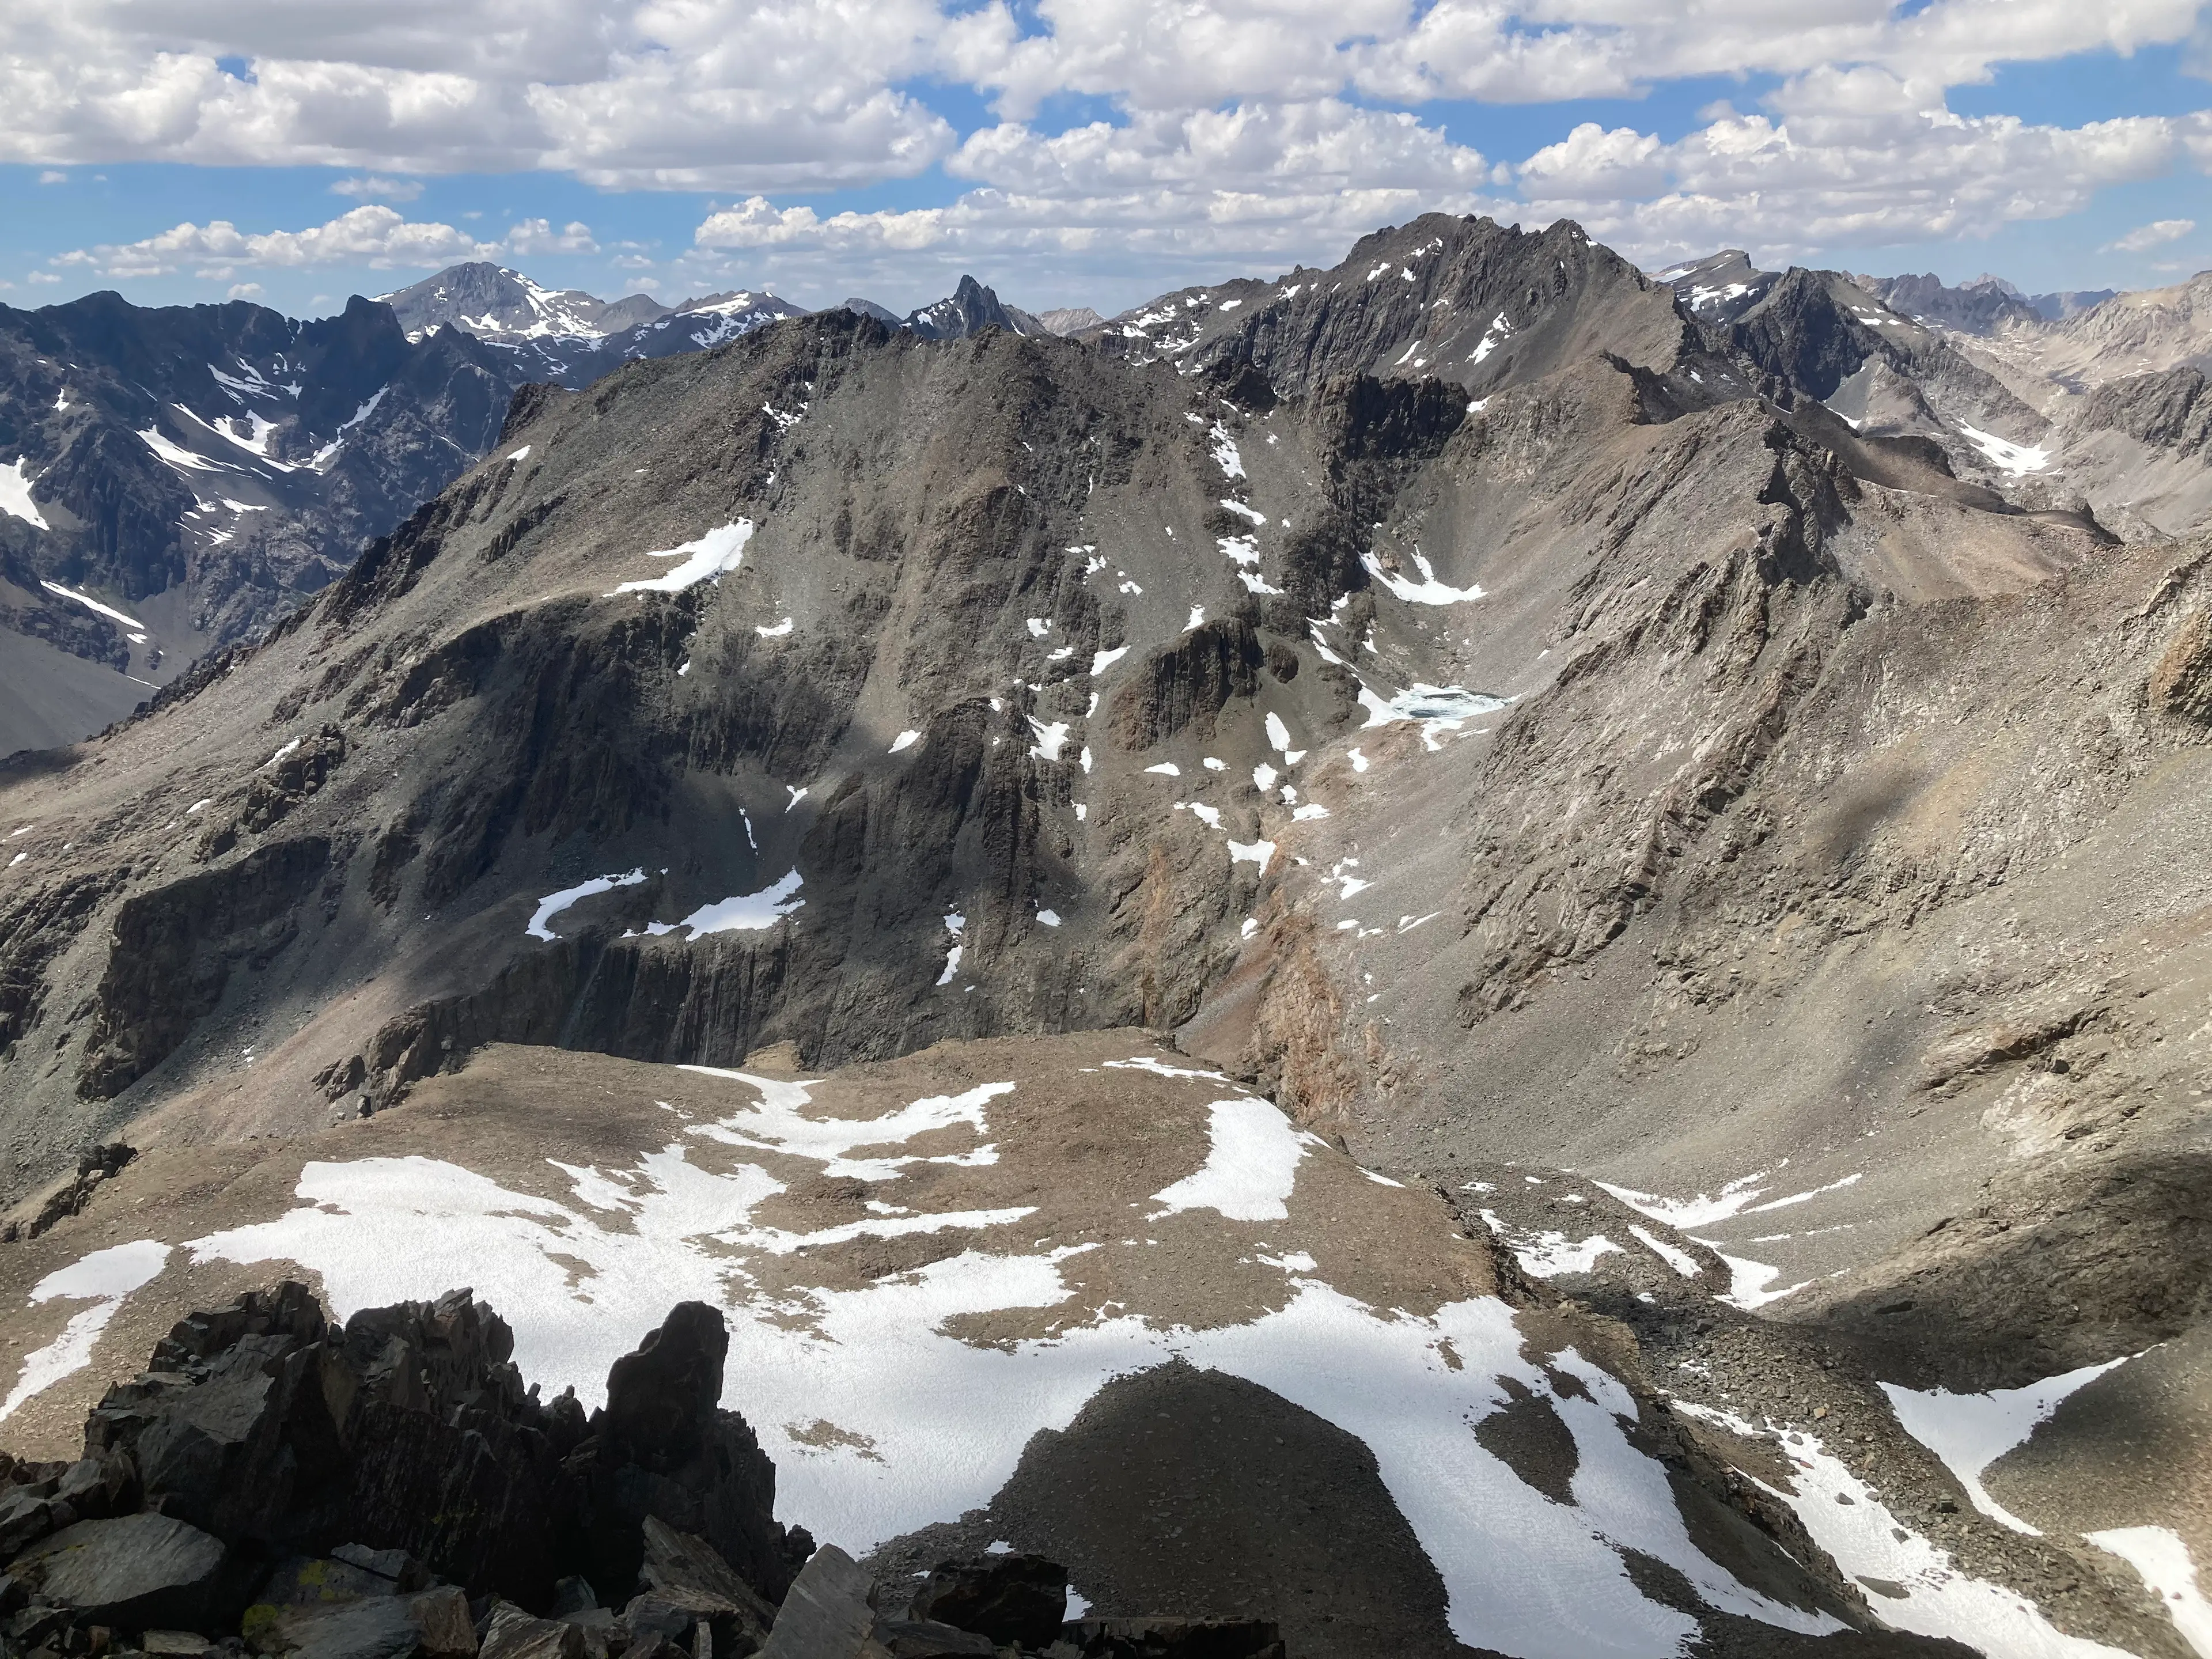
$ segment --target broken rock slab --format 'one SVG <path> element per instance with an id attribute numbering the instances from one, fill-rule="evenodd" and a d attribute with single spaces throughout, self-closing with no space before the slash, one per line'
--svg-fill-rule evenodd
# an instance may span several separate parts
<path id="1" fill-rule="evenodd" d="M 209 1627 L 236 1606 L 228 1550 L 220 1540 L 180 1520 L 154 1512 L 77 1522 L 33 1546 L 13 1561 L 9 1574 L 51 1605 L 75 1611 L 79 1623 L 132 1629 Z"/>
<path id="2" fill-rule="evenodd" d="M 585 1659 L 586 1644 L 582 1631 L 565 1620 L 535 1618 L 511 1603 L 501 1601 L 491 1609 L 478 1651 L 478 1659 Z"/>
<path id="3" fill-rule="evenodd" d="M 649 1595 L 708 1625 L 713 1631 L 716 1654 L 747 1653 L 759 1648 L 767 1639 L 777 1610 L 749 1586 L 709 1542 L 677 1530 L 655 1516 L 647 1516 L 641 1527 L 644 1553 L 639 1575 Z"/>
<path id="4" fill-rule="evenodd" d="M 887 1650 L 874 1639 L 875 1613 L 869 1598 L 871 1577 L 844 1552 L 832 1544 L 816 1550 L 788 1589 L 760 1659 L 887 1659 Z"/>
<path id="5" fill-rule="evenodd" d="M 409 1596 L 389 1595 L 368 1598 L 283 1622 L 275 1633 L 279 1642 L 261 1650 L 291 1659 L 471 1659 L 478 1649 L 465 1594 L 454 1586 Z"/>

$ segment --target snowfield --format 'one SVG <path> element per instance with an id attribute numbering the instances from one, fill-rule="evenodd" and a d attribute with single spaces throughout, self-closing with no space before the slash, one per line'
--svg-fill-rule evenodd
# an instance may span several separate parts
<path id="1" fill-rule="evenodd" d="M 1797 1632 L 1838 1626 L 1752 1589 L 1696 1547 L 1674 1504 L 1667 1471 L 1628 1437 L 1638 1407 L 1620 1382 L 1574 1350 L 1534 1347 L 1507 1304 L 1486 1294 L 1432 1298 L 1418 1311 L 1365 1299 L 1334 1279 L 1331 1226 L 1352 1207 L 1428 1205 L 1427 1197 L 1373 1176 L 1216 1073 L 1144 1053 L 1081 1069 L 1148 1073 L 1140 1113 L 1180 1123 L 1181 1173 L 1123 1210 L 1116 1196 L 1106 1225 L 1066 1229 L 1033 1163 L 1070 1075 L 994 1079 L 843 1110 L 823 1103 L 834 1085 L 708 1066 L 672 1067 L 648 1134 L 633 1156 L 514 1165 L 504 1175 L 419 1153 L 305 1161 L 287 1210 L 169 1245 L 147 1240 L 96 1252 L 39 1285 L 36 1296 L 85 1302 L 64 1339 L 30 1356 L 15 1385 L 18 1401 L 49 1386 L 166 1263 L 294 1264 L 316 1275 L 337 1314 L 469 1285 L 511 1322 L 526 1376 L 596 1405 L 608 1366 L 684 1297 L 723 1308 L 732 1328 L 725 1394 L 776 1462 L 780 1516 L 854 1552 L 988 1502 L 1040 1428 L 1063 1429 L 1107 1381 L 1176 1359 L 1255 1382 L 1360 1439 L 1447 1590 L 1450 1628 L 1464 1643 L 1529 1659 L 1675 1656 L 1696 1633 L 1695 1620 L 1638 1590 L 1622 1552 L 1664 1561 L 1712 1606 Z M 1174 1249 L 1201 1276 L 1264 1273 L 1264 1304 L 1195 1325 L 1151 1315 L 1139 1301 L 1079 1288 L 1090 1274 Z M 1486 1416 L 1533 1394 L 1556 1413 L 1575 1449 L 1571 1503 L 1539 1492 L 1468 1431 Z M 842 1247 L 918 1237 L 945 1241 L 925 1266 L 854 1277 Z M 825 1178 L 868 1182 L 866 1212 L 816 1224 L 781 1206 Z M 991 1319 L 1050 1315 L 1049 1335 L 988 1340 Z M 1455 1232 L 1425 1248 L 1469 1250 Z"/>

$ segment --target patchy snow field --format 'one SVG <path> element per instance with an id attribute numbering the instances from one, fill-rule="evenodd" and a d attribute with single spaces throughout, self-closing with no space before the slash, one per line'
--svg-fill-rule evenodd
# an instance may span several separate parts
<path id="1" fill-rule="evenodd" d="M 1432 1194 L 1378 1179 L 1223 1078 L 1113 1034 L 956 1045 L 820 1081 L 715 1066 L 656 1066 L 541 1049 L 496 1049 L 407 1106 L 297 1150 L 258 1214 L 176 1209 L 172 1236 L 98 1250 L 37 1281 L 34 1299 L 82 1301 L 64 1335 L 30 1355 L 14 1386 L 18 1405 L 87 1363 L 101 1330 L 132 1297 L 176 1297 L 192 1273 L 306 1271 L 339 1314 L 469 1285 L 511 1322 L 526 1376 L 596 1402 L 609 1364 L 685 1297 L 724 1308 L 732 1326 L 725 1402 L 744 1413 L 778 1466 L 779 1515 L 854 1551 L 985 1504 L 1010 1477 L 1037 1430 L 1065 1427 L 1105 1382 L 1177 1358 L 1259 1384 L 1360 1439 L 1448 1593 L 1450 1628 L 1467 1644 L 1533 1659 L 1678 1655 L 1696 1638 L 1697 1621 L 1638 1589 L 1623 1551 L 1667 1562 L 1711 1606 L 1799 1632 L 1838 1626 L 1747 1587 L 1694 1544 L 1662 1465 L 1629 1437 L 1639 1409 L 1626 1388 L 1562 1338 L 1541 1335 L 1492 1293 L 1486 1253 L 1457 1232 Z M 1536 1396 L 1557 1416 L 1575 1450 L 1571 1503 L 1532 1487 L 1469 1430 L 1512 1401 Z M 102 1352 L 109 1374 L 143 1359 Z"/>

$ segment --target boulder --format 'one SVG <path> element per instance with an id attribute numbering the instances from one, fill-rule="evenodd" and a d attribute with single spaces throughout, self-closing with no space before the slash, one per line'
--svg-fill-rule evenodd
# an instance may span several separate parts
<path id="1" fill-rule="evenodd" d="M 378 1596 L 291 1617 L 255 1631 L 252 1642 L 258 1652 L 295 1659 L 412 1659 L 420 1644 L 420 1632 L 407 1605 L 395 1596 Z"/>
<path id="2" fill-rule="evenodd" d="M 15 1559 L 10 1572 L 49 1604 L 73 1610 L 82 1623 L 128 1628 L 210 1628 L 236 1610 L 228 1568 L 228 1553 L 220 1540 L 172 1516 L 144 1513 L 114 1518 L 80 1522 L 37 1543 Z"/>
<path id="3" fill-rule="evenodd" d="M 334 1559 L 387 1579 L 400 1594 L 418 1591 L 429 1588 L 429 1576 L 421 1564 L 404 1551 L 394 1549 L 374 1550 L 356 1542 L 337 1546 L 330 1553 Z"/>
<path id="4" fill-rule="evenodd" d="M 886 1650 L 874 1639 L 875 1613 L 869 1598 L 871 1582 L 868 1575 L 836 1546 L 824 1546 L 816 1552 L 795 1577 L 783 1600 L 769 1639 L 760 1650 L 760 1659 L 885 1659 Z"/>
<path id="5" fill-rule="evenodd" d="M 240 1619 L 240 1633 L 250 1646 L 263 1655 L 287 1654 L 312 1648 L 339 1659 L 356 1650 L 373 1656 L 403 1626 L 416 1633 L 394 1652 L 414 1652 L 426 1617 L 449 1623 L 456 1605 L 469 1653 L 475 1650 L 465 1595 L 455 1589 L 422 1594 L 427 1578 L 418 1565 L 403 1553 L 342 1545 L 331 1558 L 291 1557 L 279 1562 Z M 450 1630 L 440 1635 L 441 1651 L 453 1648 Z"/>
<path id="6" fill-rule="evenodd" d="M 557 1618 L 601 1608 L 598 1595 L 589 1581 L 579 1576 L 569 1576 L 556 1583 L 549 1612 L 550 1616 Z"/>
<path id="7" fill-rule="evenodd" d="M 13 1487 L 0 1496 L 0 1559 L 9 1559 L 55 1528 L 48 1482 Z"/>
<path id="8" fill-rule="evenodd" d="M 465 1594 L 456 1587 L 443 1586 L 411 1595 L 407 1603 L 420 1635 L 420 1652 L 423 1659 L 471 1659 L 479 1650 Z"/>
<path id="9" fill-rule="evenodd" d="M 627 1651 L 630 1644 L 627 1630 L 612 1610 L 598 1607 L 562 1612 L 556 1609 L 551 1616 L 572 1626 L 582 1635 L 586 1659 L 610 1659 L 611 1656 Z"/>
<path id="10" fill-rule="evenodd" d="M 1036 1554 L 1007 1553 L 943 1563 L 933 1571 L 912 1600 L 911 1617 L 939 1622 L 983 1635 L 996 1643 L 1041 1648 L 1057 1638 L 1066 1614 L 1068 1575 L 1064 1566 Z"/>
<path id="11" fill-rule="evenodd" d="M 640 1528 L 644 1547 L 640 1576 L 649 1594 L 711 1626 L 715 1634 L 714 1650 L 719 1655 L 750 1653 L 762 1646 L 776 1616 L 776 1609 L 750 1588 L 704 1540 L 678 1531 L 649 1515 Z"/>
<path id="12" fill-rule="evenodd" d="M 635 1649 L 660 1639 L 680 1648 L 688 1644 L 696 1620 L 690 1612 L 653 1594 L 641 1594 L 626 1605 L 619 1620 Z"/>
<path id="13" fill-rule="evenodd" d="M 286 1656 L 286 1659 L 474 1659 L 477 1645 L 465 1594 L 456 1587 L 442 1587 L 411 1595 L 385 1595 L 288 1619 L 274 1632 L 280 1644 L 260 1650 Z"/>
<path id="14" fill-rule="evenodd" d="M 54 1485 L 53 1500 L 67 1504 L 76 1520 L 106 1518 L 132 1509 L 137 1476 L 128 1455 L 115 1453 L 99 1456 L 88 1456 L 72 1465 Z"/>
<path id="15" fill-rule="evenodd" d="M 534 1618 L 511 1603 L 501 1602 L 493 1607 L 478 1650 L 478 1659 L 585 1659 L 586 1645 L 582 1633 L 566 1621 Z"/>

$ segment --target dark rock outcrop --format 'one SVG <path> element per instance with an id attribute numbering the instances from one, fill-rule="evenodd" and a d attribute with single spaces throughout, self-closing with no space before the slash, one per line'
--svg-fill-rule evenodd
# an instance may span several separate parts
<path id="1" fill-rule="evenodd" d="M 1252 623 L 1237 618 L 1206 623 L 1148 655 L 1142 669 L 1115 694 L 1110 710 L 1110 729 L 1115 740 L 1130 750 L 1145 750 L 1190 727 L 1202 738 L 1212 736 L 1216 717 L 1232 698 L 1251 696 L 1259 688 L 1258 674 L 1267 655 Z"/>
<path id="2" fill-rule="evenodd" d="M 234 966 L 264 964 L 291 941 L 298 927 L 297 905 L 321 878 L 330 858 L 331 844 L 324 836 L 308 836 L 261 845 L 237 861 L 137 896 L 125 903 L 115 924 L 116 945 L 98 991 L 95 1019 L 79 1075 L 78 1091 L 85 1098 L 110 1098 L 160 1062 L 184 1039 L 196 1020 L 218 1006 Z"/>
<path id="3" fill-rule="evenodd" d="M 933 1571 L 914 1597 L 912 1616 L 935 1620 L 984 1635 L 994 1643 L 1038 1645 L 1052 1641 L 1064 1619 L 1068 1576 L 1064 1567 L 1040 1555 L 1011 1553 L 962 1562 L 947 1562 Z"/>
<path id="4" fill-rule="evenodd" d="M 137 1381 L 112 1389 L 87 1422 L 87 1459 L 32 1502 L 0 1510 L 0 1537 L 106 1511 L 79 1493 L 99 1493 L 196 1529 L 240 1563 L 263 1562 L 263 1624 L 271 1627 L 362 1596 L 373 1578 L 392 1594 L 420 1592 L 433 1577 L 529 1607 L 548 1606 L 563 1577 L 590 1581 L 619 1601 L 643 1585 L 696 1621 L 757 1640 L 809 1540 L 773 1522 L 773 1470 L 739 1418 L 716 1409 L 726 1336 L 717 1314 L 684 1304 L 610 1380 L 610 1413 L 586 1419 L 571 1394 L 542 1404 L 513 1365 L 508 1328 L 466 1293 L 356 1314 L 343 1328 L 331 1324 L 304 1286 L 289 1284 L 179 1323 Z"/>
<path id="5" fill-rule="evenodd" d="M 80 1156 L 76 1176 L 49 1192 L 28 1220 L 9 1222 L 0 1227 L 0 1243 L 39 1237 L 64 1218 L 81 1212 L 100 1185 L 117 1174 L 137 1156 L 136 1149 L 121 1140 L 87 1148 Z"/>

